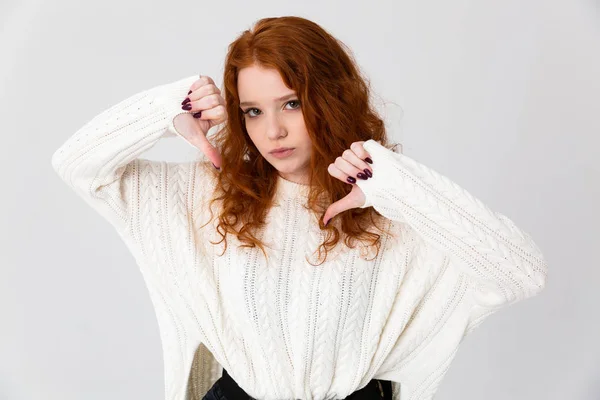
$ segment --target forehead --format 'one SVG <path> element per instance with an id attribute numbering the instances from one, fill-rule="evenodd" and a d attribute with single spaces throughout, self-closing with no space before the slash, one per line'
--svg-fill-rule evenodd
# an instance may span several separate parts
<path id="1" fill-rule="evenodd" d="M 238 73 L 238 91 L 241 102 L 247 101 L 260 102 L 267 102 L 273 99 L 289 93 L 293 91 L 285 85 L 278 71 L 274 69 L 266 69 L 255 65 L 241 69 Z"/>

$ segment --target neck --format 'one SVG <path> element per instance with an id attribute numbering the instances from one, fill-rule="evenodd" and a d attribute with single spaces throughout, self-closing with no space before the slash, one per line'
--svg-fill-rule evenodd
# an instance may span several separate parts
<path id="1" fill-rule="evenodd" d="M 308 178 L 307 176 L 302 176 L 302 177 L 286 175 L 279 173 L 278 172 L 278 176 L 282 179 L 286 181 L 294 183 L 300 185 L 307 186 L 309 185 Z"/>

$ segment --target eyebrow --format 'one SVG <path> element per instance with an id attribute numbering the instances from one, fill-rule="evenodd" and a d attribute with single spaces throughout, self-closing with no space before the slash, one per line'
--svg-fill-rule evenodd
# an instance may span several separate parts
<path id="1" fill-rule="evenodd" d="M 278 101 L 283 101 L 293 97 L 297 97 L 297 95 L 296 93 L 292 93 L 275 99 L 273 100 Z M 255 102 L 242 102 L 241 101 L 240 106 L 246 106 L 257 105 L 257 103 Z"/>

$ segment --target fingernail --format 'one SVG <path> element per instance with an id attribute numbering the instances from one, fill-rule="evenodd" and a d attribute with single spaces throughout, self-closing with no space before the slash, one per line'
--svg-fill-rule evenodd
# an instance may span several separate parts
<path id="1" fill-rule="evenodd" d="M 184 110 L 189 110 L 187 111 L 191 110 L 192 106 L 191 104 L 187 103 L 186 104 L 182 106 L 183 111 Z"/>
<path id="2" fill-rule="evenodd" d="M 356 183 L 356 179 L 353 177 L 347 177 L 347 181 L 352 184 Z"/>
<path id="3" fill-rule="evenodd" d="M 364 180 L 368 179 L 366 175 L 362 173 L 358 173 L 357 176 L 359 178 Z"/>
<path id="4" fill-rule="evenodd" d="M 215 169 L 220 170 L 220 168 L 215 166 L 214 163 L 211 162 L 213 166 Z"/>
<path id="5" fill-rule="evenodd" d="M 365 161 L 370 164 L 373 164 L 373 162 L 371 158 L 370 157 L 366 157 L 368 158 L 365 158 Z"/>
<path id="6" fill-rule="evenodd" d="M 330 221 L 329 219 L 325 224 L 326 227 Z"/>
<path id="7" fill-rule="evenodd" d="M 202 114 L 202 111 L 199 112 L 193 114 L 194 119 L 195 118 L 200 118 Z"/>
<path id="8" fill-rule="evenodd" d="M 368 169 L 364 169 L 365 174 L 370 178 L 373 176 L 372 172 Z"/>
<path id="9" fill-rule="evenodd" d="M 190 102 L 191 101 L 189 97 L 185 97 L 187 98 L 181 103 L 183 105 Z"/>
<path id="10" fill-rule="evenodd" d="M 187 93 L 188 95 L 192 93 L 192 90 L 191 90 Z"/>

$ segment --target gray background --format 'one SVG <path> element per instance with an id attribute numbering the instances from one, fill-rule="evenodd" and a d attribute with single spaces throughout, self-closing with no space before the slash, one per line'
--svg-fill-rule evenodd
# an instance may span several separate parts
<path id="1" fill-rule="evenodd" d="M 44 399 L 55 400 L 133 399 L 156 400 L 163 399 L 163 373 L 158 327 L 148 294 L 134 260 L 112 227 L 62 183 L 51 169 L 51 154 L 84 123 L 109 106 L 141 90 L 197 73 L 209 75 L 221 86 L 223 61 L 228 44 L 254 21 L 265 16 L 298 15 L 314 20 L 349 46 L 371 82 L 394 139 L 404 142 L 404 153 L 450 177 L 495 210 L 504 213 L 532 235 L 546 256 L 550 270 L 544 293 L 496 313 L 466 339 L 439 389 L 436 400 L 600 399 L 599 286 L 600 167 L 598 162 L 600 125 L 600 14 L 597 1 L 386 1 L 364 2 L 305 1 L 147 2 L 1 1 L 0 17 L 2 153 L 0 317 L 0 399 Z M 199 155 L 178 137 L 163 139 L 144 158 L 184 161 Z"/>

